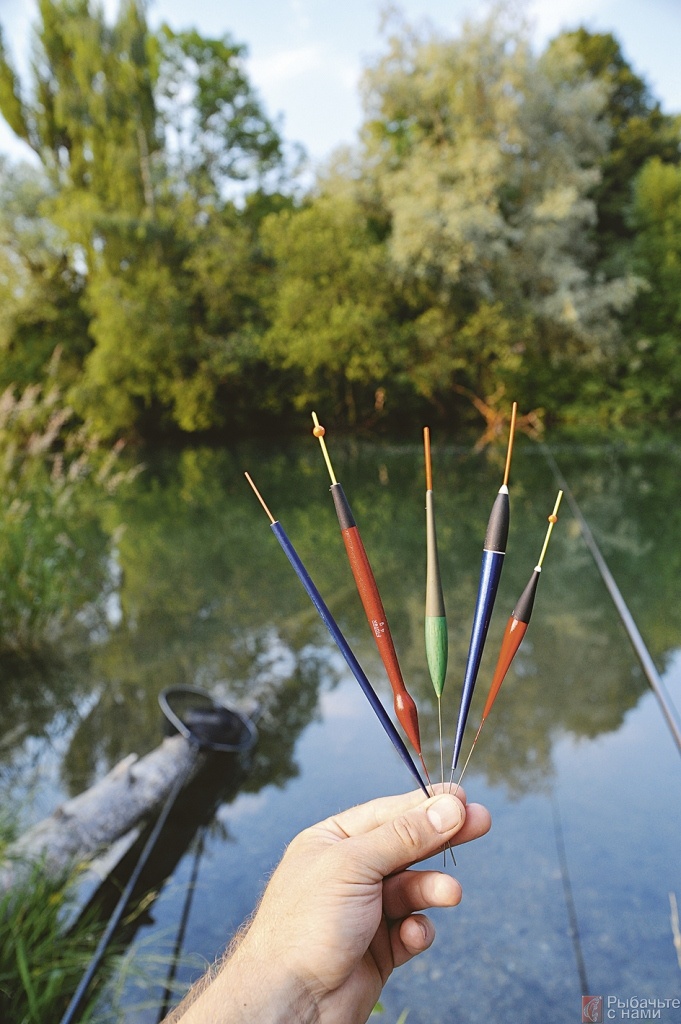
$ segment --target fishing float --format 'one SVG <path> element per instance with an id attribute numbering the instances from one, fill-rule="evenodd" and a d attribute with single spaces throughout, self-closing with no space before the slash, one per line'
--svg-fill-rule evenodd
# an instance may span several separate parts
<path id="1" fill-rule="evenodd" d="M 431 788 L 432 784 L 422 752 L 417 708 L 404 683 L 386 615 L 375 578 L 356 523 L 341 484 L 337 481 L 324 439 L 325 429 L 319 422 L 316 412 L 311 412 L 314 425 L 313 435 L 318 439 L 331 481 L 331 492 L 349 562 L 363 607 L 392 688 L 395 713 L 418 756 Z"/>
<path id="2" fill-rule="evenodd" d="M 500 651 L 480 724 L 456 786 L 455 793 L 458 789 L 486 720 L 496 699 L 506 675 L 527 631 L 534 604 L 543 563 L 553 529 L 558 519 L 558 511 L 564 491 L 559 490 L 552 513 L 548 517 L 549 523 L 539 559 L 527 584 L 515 605 L 505 628 Z"/>
<path id="3" fill-rule="evenodd" d="M 503 481 L 492 507 L 485 536 L 479 584 L 455 736 L 450 777 L 451 785 L 462 745 L 464 731 L 477 678 L 504 562 L 510 519 L 510 507 L 508 486 L 517 412 L 517 403 L 513 402 L 512 409 L 509 436 Z"/>
<path id="4" fill-rule="evenodd" d="M 426 483 L 426 587 L 425 610 L 425 646 L 428 669 L 438 702 L 438 718 L 441 776 L 444 785 L 443 735 L 442 730 L 442 695 L 446 677 L 448 657 L 448 631 L 439 563 L 435 518 L 430 437 L 430 431 L 428 427 L 423 428 Z"/>
<path id="5" fill-rule="evenodd" d="M 426 796 L 430 795 L 409 752 L 340 629 L 328 608 L 281 524 L 273 516 L 249 474 L 246 471 L 245 476 L 270 521 L 271 528 L 295 572 L 361 688 L 398 754 L 417 783 Z"/>

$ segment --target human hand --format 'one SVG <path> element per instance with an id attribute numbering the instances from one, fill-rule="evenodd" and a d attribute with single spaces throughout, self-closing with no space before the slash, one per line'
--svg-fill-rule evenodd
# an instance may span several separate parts
<path id="1" fill-rule="evenodd" d="M 491 825 L 488 811 L 476 803 L 467 807 L 462 789 L 456 797 L 444 791 L 427 800 L 421 792 L 377 799 L 330 817 L 295 836 L 270 880 L 254 919 L 217 976 L 179 1019 L 184 1024 L 217 1024 L 222 1021 L 273 1024 L 296 1021 L 323 1024 L 364 1024 L 392 970 L 431 946 L 435 934 L 433 924 L 420 911 L 433 907 L 455 906 L 461 900 L 461 887 L 454 878 L 438 870 L 407 870 L 414 864 L 437 853 L 450 841 L 454 846 L 485 834 Z"/>

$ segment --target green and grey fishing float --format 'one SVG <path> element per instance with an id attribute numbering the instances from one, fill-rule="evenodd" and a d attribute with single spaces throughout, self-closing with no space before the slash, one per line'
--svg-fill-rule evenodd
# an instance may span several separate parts
<path id="1" fill-rule="evenodd" d="M 429 671 L 438 702 L 438 716 L 441 772 L 442 782 L 444 785 L 444 772 L 441 701 L 446 677 L 448 657 L 448 631 L 439 563 L 435 517 L 430 440 L 430 432 L 428 427 L 423 428 L 424 443 L 426 484 L 426 586 L 425 613 L 425 641 L 426 655 Z"/>

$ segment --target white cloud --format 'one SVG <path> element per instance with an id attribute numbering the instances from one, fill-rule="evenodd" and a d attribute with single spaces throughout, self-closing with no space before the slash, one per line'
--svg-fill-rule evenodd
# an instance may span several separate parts
<path id="1" fill-rule="evenodd" d="M 361 72 L 359 60 L 348 59 L 340 54 L 329 53 L 322 44 L 311 44 L 306 46 L 283 49 L 265 56 L 256 56 L 248 58 L 247 63 L 252 79 L 262 91 L 271 93 L 295 84 L 305 77 L 317 76 L 321 90 L 339 88 L 350 91 L 356 90 Z"/>
<path id="2" fill-rule="evenodd" d="M 266 57 L 253 57 L 248 60 L 249 68 L 254 79 L 263 87 L 280 86 L 310 72 L 315 72 L 324 68 L 323 52 L 318 45 L 309 45 L 276 52 Z"/>
<path id="3" fill-rule="evenodd" d="M 553 36 L 565 28 L 573 28 L 584 22 L 589 22 L 602 15 L 606 15 L 611 4 L 610 0 L 532 0 L 528 6 L 530 16 L 536 27 L 538 35 L 542 40 Z"/>

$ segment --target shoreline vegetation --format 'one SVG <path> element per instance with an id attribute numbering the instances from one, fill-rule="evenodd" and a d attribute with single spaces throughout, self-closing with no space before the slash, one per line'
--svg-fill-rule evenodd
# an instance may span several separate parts
<path id="1" fill-rule="evenodd" d="M 19 1024 L 45 1024 L 59 1019 L 97 945 L 97 919 L 91 914 L 82 917 L 69 928 L 64 925 L 68 917 L 78 871 L 72 871 L 55 878 L 46 874 L 35 863 L 17 887 L 0 894 L 0 1009 L 3 1019 L 15 1021 Z M 0 859 L 7 852 L 13 833 L 7 821 L 0 822 Z M 92 1020 L 95 1007 L 101 995 L 100 983 L 84 1007 L 82 1021 Z M 119 953 L 111 949 L 100 982 L 119 958 Z M 110 1019 L 117 1019 L 114 1012 Z"/>

